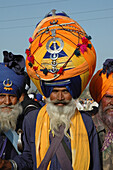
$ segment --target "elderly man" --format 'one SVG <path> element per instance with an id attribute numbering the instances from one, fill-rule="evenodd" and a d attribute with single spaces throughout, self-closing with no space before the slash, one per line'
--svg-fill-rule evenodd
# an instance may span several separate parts
<path id="1" fill-rule="evenodd" d="M 12 160 L 15 156 L 20 154 L 22 149 L 22 140 L 21 142 L 22 129 L 21 131 L 22 126 L 23 116 L 22 111 L 22 107 L 19 101 L 20 98 L 25 88 L 25 78 L 24 74 L 25 62 L 24 57 L 21 55 L 14 55 L 14 54 L 10 52 L 5 51 L 3 52 L 4 58 L 4 63 L 0 63 L 0 169 L 6 169 L 11 168 L 11 166 L 10 162 L 13 164 L 15 162 Z M 11 162 L 7 161 L 5 160 L 11 160 L 9 161 Z"/>
<path id="2" fill-rule="evenodd" d="M 84 113 L 79 112 L 76 106 L 76 100 L 80 95 L 87 85 L 94 71 L 96 62 L 96 53 L 90 41 L 91 37 L 86 34 L 84 30 L 80 27 L 78 23 L 70 18 L 64 13 L 55 13 L 55 10 L 52 10 L 52 14 L 50 13 L 37 25 L 32 38 L 29 39 L 30 43 L 29 49 L 26 50 L 27 57 L 26 60 L 26 68 L 29 76 L 36 86 L 40 93 L 46 97 L 46 104 L 39 110 L 32 111 L 27 114 L 24 120 L 23 127 L 24 134 L 23 138 L 24 142 L 24 149 L 23 154 L 14 158 L 19 170 L 24 169 L 24 164 L 25 164 L 34 169 L 44 170 L 48 169 L 57 170 L 72 170 L 70 169 L 79 170 L 100 170 L 98 143 L 96 131 L 92 120 L 90 116 Z"/>
<path id="3" fill-rule="evenodd" d="M 108 59 L 104 62 L 103 67 L 104 68 L 98 71 L 97 72 L 92 79 L 90 85 L 90 92 L 92 97 L 95 101 L 99 103 L 99 107 L 98 112 L 93 118 L 95 124 L 99 137 L 100 143 L 99 143 L 101 159 L 102 167 L 103 170 L 112 170 L 113 168 L 113 59 Z"/>

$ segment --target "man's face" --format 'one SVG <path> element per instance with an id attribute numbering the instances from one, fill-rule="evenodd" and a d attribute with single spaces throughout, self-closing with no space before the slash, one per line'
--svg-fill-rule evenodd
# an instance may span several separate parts
<path id="1" fill-rule="evenodd" d="M 70 121 L 72 116 L 75 114 L 76 104 L 75 100 L 74 100 L 68 90 L 64 87 L 55 87 L 52 92 L 49 98 L 46 99 L 47 106 L 46 110 L 47 109 L 48 114 L 50 118 L 50 129 L 53 130 L 56 135 L 59 130 L 60 125 L 64 125 L 65 127 L 64 131 L 65 135 L 66 135 L 68 128 L 69 130 L 70 125 Z"/>
<path id="2" fill-rule="evenodd" d="M 113 130 L 113 95 L 109 94 L 110 93 L 106 93 L 103 97 L 101 101 L 102 113 L 101 115 L 102 119 L 107 126 L 112 130 Z"/>
<path id="3" fill-rule="evenodd" d="M 50 100 L 53 101 L 55 105 L 62 106 L 66 105 L 68 103 L 65 101 L 71 101 L 72 97 L 70 93 L 69 92 L 66 87 L 54 87 L 52 92 L 50 96 Z"/>
<path id="4" fill-rule="evenodd" d="M 16 95 L 10 94 L 0 93 L 0 105 L 3 105 L 2 109 L 3 111 L 7 110 L 11 111 L 9 110 L 13 110 L 9 107 L 12 105 L 13 105 L 17 104 L 17 100 L 18 102 Z M 7 108 L 7 106 L 8 106 L 8 107 Z"/>
<path id="5" fill-rule="evenodd" d="M 112 95 L 108 93 L 106 93 L 103 97 L 101 101 L 102 103 L 102 110 L 107 112 L 106 113 L 106 114 L 113 117 L 113 95 Z"/>

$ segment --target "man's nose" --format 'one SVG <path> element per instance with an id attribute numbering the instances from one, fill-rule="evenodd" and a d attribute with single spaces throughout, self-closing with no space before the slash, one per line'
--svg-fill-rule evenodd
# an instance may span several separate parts
<path id="1" fill-rule="evenodd" d="M 60 100 L 64 100 L 64 96 L 62 92 L 58 92 L 57 99 Z"/>
<path id="2" fill-rule="evenodd" d="M 4 100 L 4 104 L 8 105 L 11 104 L 10 96 L 8 95 L 6 96 L 5 96 Z"/>

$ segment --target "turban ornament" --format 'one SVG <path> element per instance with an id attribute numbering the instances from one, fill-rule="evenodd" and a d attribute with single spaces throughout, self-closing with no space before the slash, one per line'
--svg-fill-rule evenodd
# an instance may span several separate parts
<path id="1" fill-rule="evenodd" d="M 5 51 L 3 51 L 4 59 L 4 63 L 0 63 L 0 93 L 2 93 L 15 94 L 19 100 L 19 96 L 20 97 L 22 93 L 24 88 L 25 88 L 25 75 L 24 77 L 25 60 L 23 56 L 21 55 L 14 55 L 13 53 Z"/>
<path id="2" fill-rule="evenodd" d="M 52 9 L 52 15 L 51 12 L 42 20 L 38 23 L 31 38 L 29 39 L 30 45 L 26 52 L 27 55 L 26 60 L 26 66 L 27 72 L 31 79 L 34 83 L 42 95 L 46 95 L 45 94 L 43 86 L 45 82 L 47 86 L 52 84 L 59 85 L 66 85 L 61 82 L 67 80 L 70 82 L 78 83 L 79 92 L 76 97 L 78 97 L 82 92 L 87 85 L 94 71 L 96 63 L 96 55 L 95 50 L 91 42 L 91 36 L 88 36 L 81 26 L 74 20 L 72 19 L 66 14 L 64 12 L 60 13 L 55 13 L 56 11 Z M 77 81 L 74 80 L 77 79 Z"/>

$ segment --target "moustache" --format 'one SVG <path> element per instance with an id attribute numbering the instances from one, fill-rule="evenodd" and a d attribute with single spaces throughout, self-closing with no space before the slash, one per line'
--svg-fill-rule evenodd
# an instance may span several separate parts
<path id="1" fill-rule="evenodd" d="M 3 104 L 5 105 L 0 105 L 0 108 L 4 108 L 5 107 L 13 109 L 14 107 L 14 105 L 7 105 Z"/>
<path id="2" fill-rule="evenodd" d="M 103 112 L 105 112 L 110 109 L 113 109 L 113 105 L 109 105 L 111 106 L 106 106 L 103 110 Z"/>
<path id="3" fill-rule="evenodd" d="M 66 105 L 71 101 L 67 100 L 63 100 L 59 101 L 60 100 L 54 100 L 52 101 L 51 102 L 51 103 L 56 104 L 62 104 Z"/>

